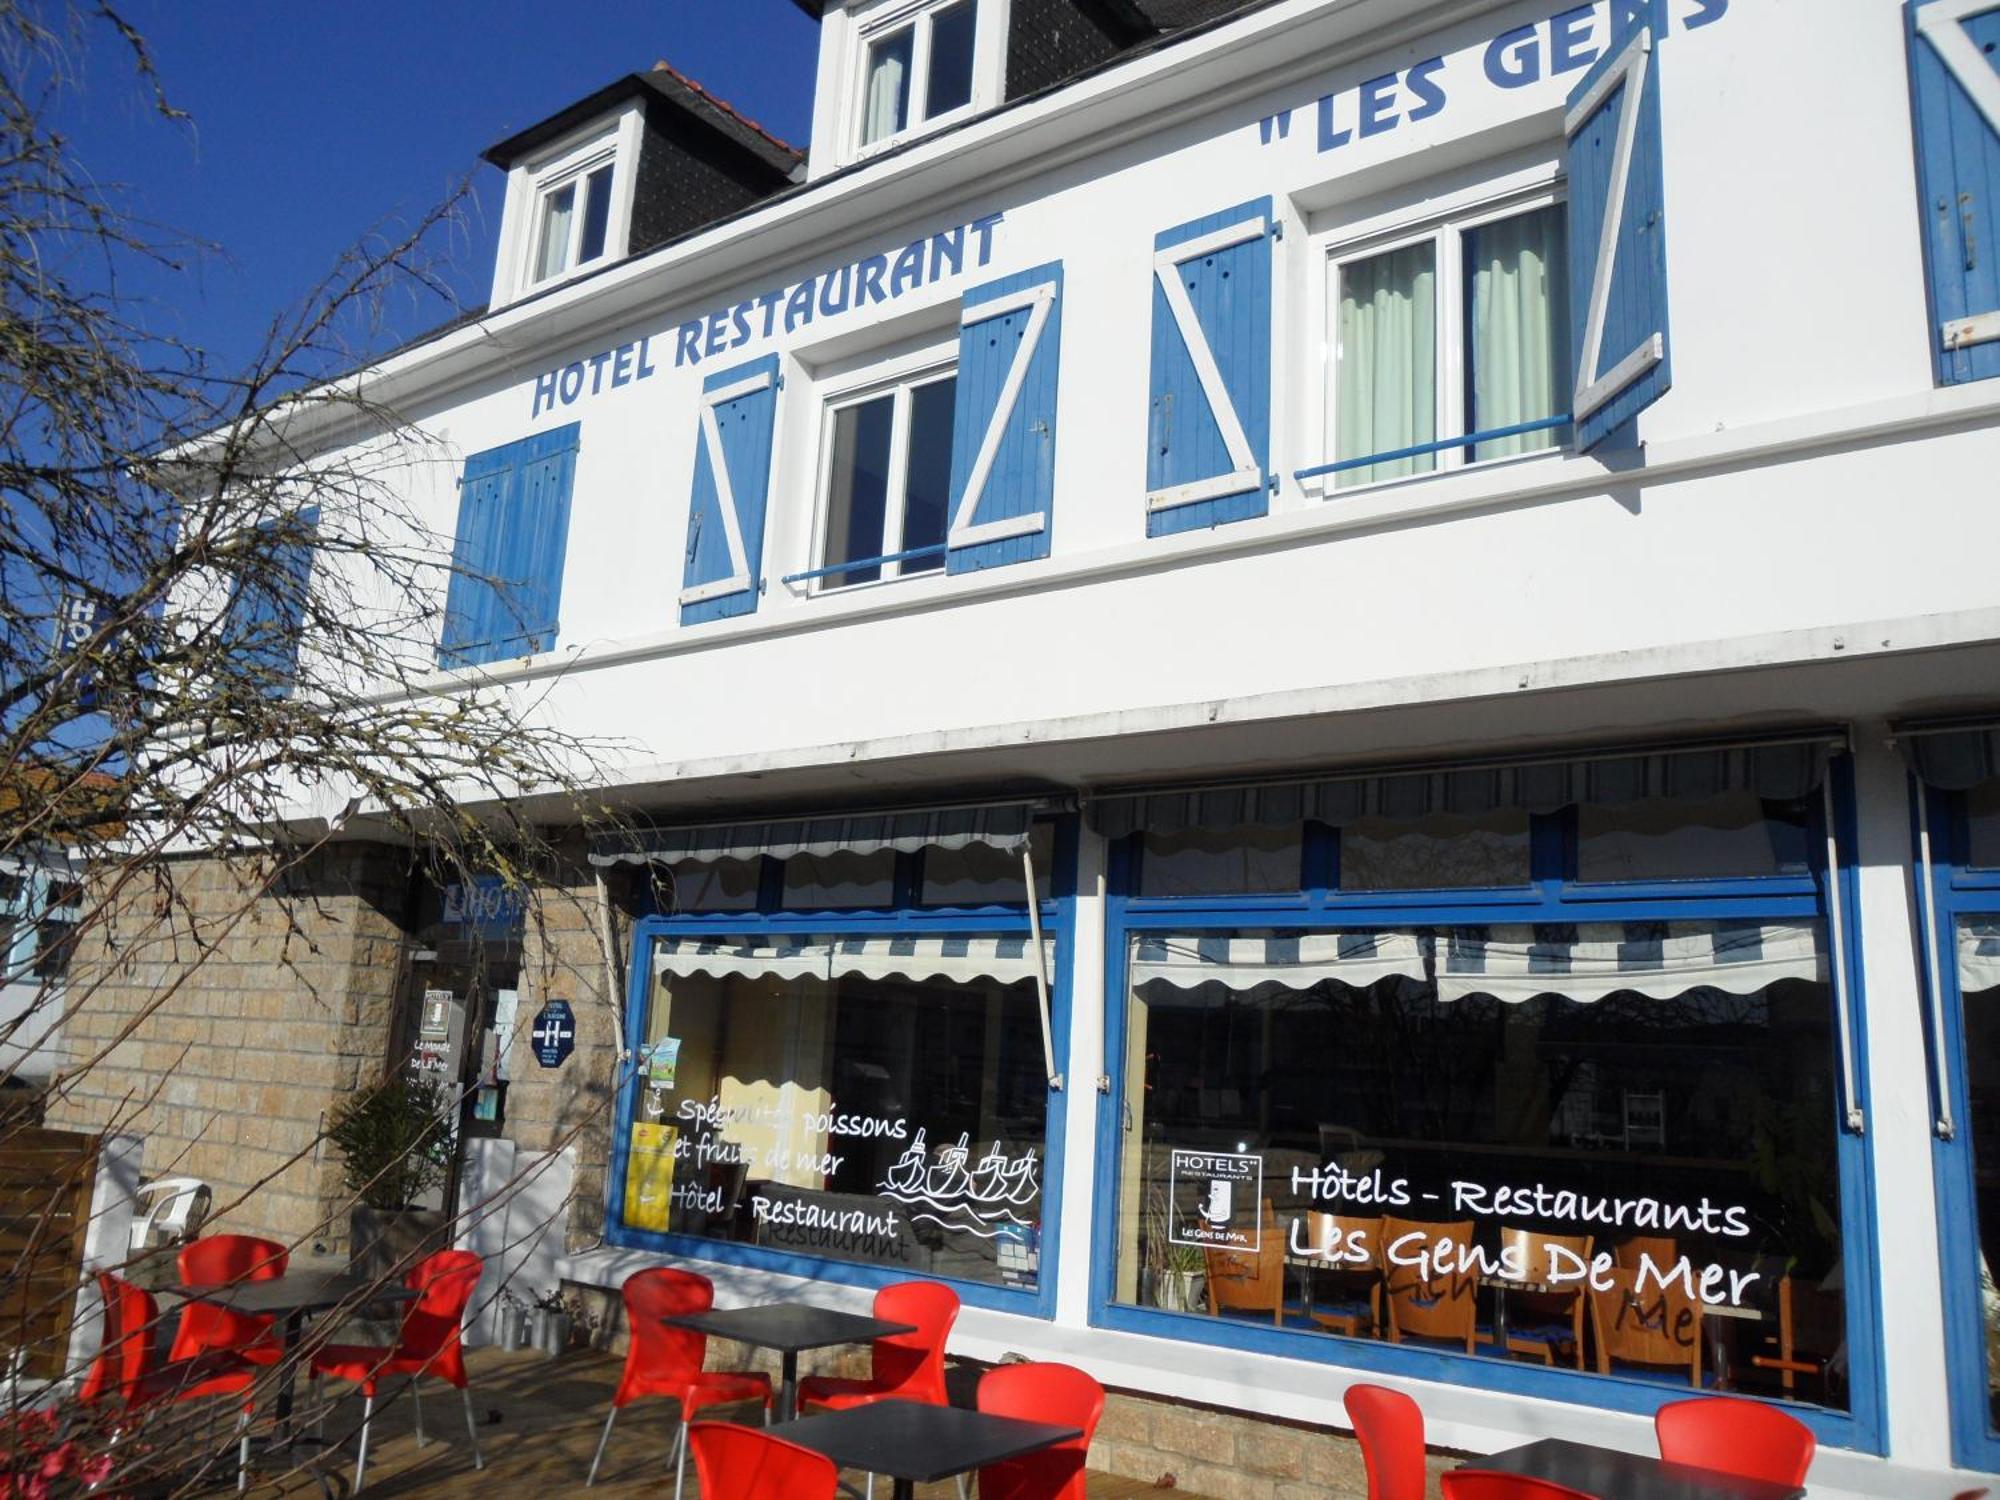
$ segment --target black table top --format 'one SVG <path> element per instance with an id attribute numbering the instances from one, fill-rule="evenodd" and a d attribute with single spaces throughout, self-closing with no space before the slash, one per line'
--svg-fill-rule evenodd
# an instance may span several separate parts
<path id="1" fill-rule="evenodd" d="M 771 1428 L 772 1434 L 822 1454 L 840 1466 L 922 1483 L 935 1482 L 1082 1437 L 1082 1429 L 1024 1421 L 953 1407 L 887 1399 L 861 1407 L 810 1416 Z"/>
<path id="2" fill-rule="evenodd" d="M 1544 1478 L 1606 1500 L 1796 1500 L 1807 1493 L 1803 1487 L 1777 1484 L 1564 1440 L 1547 1439 L 1487 1457 L 1468 1460 L 1464 1468 L 1496 1470 Z"/>
<path id="3" fill-rule="evenodd" d="M 666 1324 L 746 1344 L 789 1352 L 798 1352 L 843 1344 L 872 1342 L 875 1338 L 916 1332 L 915 1326 L 806 1304 L 780 1303 L 665 1317 Z"/>
<path id="4" fill-rule="evenodd" d="M 358 1306 L 374 1302 L 414 1300 L 418 1292 L 397 1282 L 378 1283 L 347 1271 L 305 1270 L 287 1273 L 275 1279 L 159 1288 L 159 1295 L 225 1307 L 236 1312 L 256 1315 L 319 1311 L 350 1303 Z"/>

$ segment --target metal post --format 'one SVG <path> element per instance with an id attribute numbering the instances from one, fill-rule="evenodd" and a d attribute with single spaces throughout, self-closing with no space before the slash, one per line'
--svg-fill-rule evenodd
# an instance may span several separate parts
<path id="1" fill-rule="evenodd" d="M 1061 1091 L 1064 1087 L 1064 1076 L 1056 1069 L 1046 967 L 1046 957 L 1041 926 L 1031 843 L 1023 842 L 1022 852 L 1027 901 L 1033 951 L 1033 972 L 1036 985 L 1047 1081 L 1050 1090 Z"/>
<path id="2" fill-rule="evenodd" d="M 1939 959 L 1939 944 L 1928 811 L 1925 786 L 1920 776 L 1916 781 L 1919 836 L 1920 878 L 1918 897 L 1923 920 L 1925 969 L 1932 1036 L 1932 1067 L 1935 1096 L 1934 1130 L 1939 1139 L 1950 1140 L 1956 1136 L 1947 1060 L 1945 1010 Z"/>
<path id="3" fill-rule="evenodd" d="M 1864 1131 L 1865 1121 L 1859 1095 L 1847 977 L 1844 920 L 1831 767 L 1822 782 L 1823 813 L 1831 940 L 1830 960 L 1834 984 L 1847 1127 L 1858 1135 Z"/>

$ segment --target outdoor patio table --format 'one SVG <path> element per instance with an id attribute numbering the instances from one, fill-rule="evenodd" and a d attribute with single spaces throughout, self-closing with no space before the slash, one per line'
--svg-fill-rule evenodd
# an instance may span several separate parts
<path id="1" fill-rule="evenodd" d="M 1546 1479 L 1606 1500 L 1796 1500 L 1807 1493 L 1804 1487 L 1779 1484 L 1563 1440 L 1547 1439 L 1486 1457 L 1469 1460 L 1460 1467 L 1502 1471 Z"/>
<path id="2" fill-rule="evenodd" d="M 778 1399 L 778 1421 L 790 1421 L 796 1416 L 798 1357 L 801 1351 L 852 1343 L 867 1343 L 882 1337 L 916 1332 L 915 1326 L 806 1304 L 780 1303 L 705 1312 L 662 1318 L 666 1324 L 757 1347 L 776 1349 L 782 1355 L 782 1379 Z"/>
<path id="3" fill-rule="evenodd" d="M 417 1296 L 416 1291 L 399 1283 L 380 1284 L 347 1271 L 304 1270 L 291 1272 L 275 1279 L 159 1288 L 158 1295 L 214 1305 L 245 1315 L 275 1317 L 280 1333 L 282 1381 L 274 1410 L 281 1441 L 289 1441 L 297 1361 L 293 1355 L 307 1317 L 345 1305 L 409 1301 Z"/>
<path id="4" fill-rule="evenodd" d="M 911 1500 L 915 1484 L 939 1481 L 1080 1438 L 1082 1429 L 1019 1420 L 955 1407 L 899 1400 L 887 1400 L 860 1407 L 815 1415 L 773 1428 L 774 1435 L 825 1455 L 839 1466 L 892 1477 L 894 1500 Z"/>

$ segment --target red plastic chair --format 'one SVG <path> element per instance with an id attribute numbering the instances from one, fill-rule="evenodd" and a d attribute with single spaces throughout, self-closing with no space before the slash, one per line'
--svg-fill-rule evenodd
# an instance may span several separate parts
<path id="1" fill-rule="evenodd" d="M 1423 1415 L 1417 1403 L 1405 1394 L 1378 1386 L 1359 1384 L 1348 1387 L 1344 1403 L 1362 1449 L 1369 1486 L 1367 1500 L 1425 1500 L 1427 1479 Z"/>
<path id="2" fill-rule="evenodd" d="M 1442 1475 L 1441 1490 L 1444 1500 L 1595 1500 L 1590 1494 L 1547 1480 L 1504 1472 L 1462 1469 Z"/>
<path id="3" fill-rule="evenodd" d="M 942 1405 L 947 1404 L 943 1365 L 947 1339 L 960 1307 L 958 1296 L 947 1286 L 930 1282 L 903 1282 L 881 1288 L 874 1299 L 873 1314 L 879 1319 L 913 1325 L 915 1332 L 876 1339 L 872 1346 L 872 1377 L 866 1380 L 814 1377 L 799 1382 L 799 1404 L 843 1410 L 893 1398 Z"/>
<path id="4" fill-rule="evenodd" d="M 276 1364 L 282 1355 L 273 1317 L 238 1313 L 212 1304 L 189 1302 L 183 1308 L 169 1357 L 175 1360 L 192 1358 L 206 1351 L 226 1351 L 263 1365 Z M 274 1280 L 286 1274 L 289 1250 L 278 1242 L 245 1235 L 222 1234 L 196 1240 L 184 1245 L 177 1258 L 177 1270 L 182 1286 Z"/>
<path id="5" fill-rule="evenodd" d="M 1088 1448 L 1105 1406 L 1105 1393 L 1100 1383 L 1080 1369 L 1061 1363 L 1022 1363 L 994 1368 L 980 1380 L 975 1405 L 982 1412 L 1049 1424 L 1081 1428 L 1082 1437 L 1024 1457 L 980 1469 L 978 1480 L 979 1500 L 1086 1500 L 1085 1464 Z"/>
<path id="6" fill-rule="evenodd" d="M 701 1495 L 737 1500 L 834 1500 L 838 1475 L 836 1467 L 829 1458 L 758 1429 L 720 1422 L 700 1421 L 687 1428 Z"/>
<path id="7" fill-rule="evenodd" d="M 363 1490 L 373 1404 L 384 1376 L 409 1376 L 414 1397 L 419 1376 L 432 1375 L 461 1390 L 475 1468 L 483 1468 L 461 1342 L 460 1325 L 483 1272 L 483 1258 L 469 1251 L 445 1250 L 431 1254 L 408 1273 L 403 1282 L 420 1293 L 405 1312 L 396 1343 L 391 1347 L 328 1345 L 314 1356 L 310 1369 L 314 1382 L 328 1377 L 358 1385 L 365 1402 L 352 1492 Z M 424 1444 L 420 1398 L 415 1413 L 417 1444 Z"/>
<path id="8" fill-rule="evenodd" d="M 1665 1461 L 1706 1468 L 1781 1485 L 1803 1485 L 1817 1446 L 1812 1431 L 1799 1421 L 1769 1404 L 1740 1398 L 1712 1397 L 1684 1400 L 1663 1405 L 1656 1413 L 1655 1423 L 1660 1455 Z"/>
<path id="9" fill-rule="evenodd" d="M 253 1388 L 259 1368 L 228 1352 L 209 1352 L 193 1358 L 158 1364 L 154 1351 L 154 1336 L 158 1319 L 157 1302 L 149 1292 L 109 1273 L 99 1273 L 97 1279 L 103 1310 L 102 1338 L 78 1395 L 86 1406 L 115 1400 L 126 1413 L 136 1413 L 150 1406 L 212 1397 L 245 1395 Z M 255 1402 L 244 1402 L 238 1421 L 238 1492 L 248 1489 L 249 1429 Z"/>
<path id="10" fill-rule="evenodd" d="M 695 1331 L 667 1326 L 661 1319 L 706 1311 L 713 1305 L 713 1284 L 700 1274 L 658 1267 L 633 1274 L 620 1289 L 627 1315 L 628 1347 L 625 1365 L 585 1484 L 594 1484 L 618 1411 L 638 1398 L 657 1395 L 679 1403 L 680 1423 L 674 1450 L 676 1500 L 683 1490 L 689 1425 L 700 1408 L 752 1400 L 762 1401 L 767 1426 L 773 1401 L 769 1376 L 755 1372 L 703 1372 L 707 1337 Z"/>

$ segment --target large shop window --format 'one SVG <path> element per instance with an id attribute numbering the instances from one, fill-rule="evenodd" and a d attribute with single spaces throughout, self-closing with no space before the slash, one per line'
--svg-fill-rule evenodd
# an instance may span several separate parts
<path id="1" fill-rule="evenodd" d="M 1559 443 L 1568 400 L 1569 348 L 1563 204 L 1550 203 L 1497 218 L 1440 224 L 1400 243 L 1336 255 L 1332 262 L 1334 321 L 1333 431 L 1336 486 L 1347 487 L 1548 448 Z M 1454 447 L 1436 448 L 1439 437 L 1504 431 L 1510 434 Z"/>
<path id="2" fill-rule="evenodd" d="M 1207 798 L 1141 795 L 1097 814 L 1107 833 L 1129 839 L 1114 874 L 1144 890 L 1112 935 L 1125 961 L 1110 1301 L 1231 1329 L 1277 1331 L 1339 1363 L 1341 1343 L 1450 1352 L 1496 1367 L 1559 1369 L 1671 1390 L 1730 1390 L 1846 1413 L 1851 1404 L 1846 1246 L 1857 1205 L 1843 1151 L 1845 1053 L 1822 870 L 1824 751 L 1800 745 L 1769 756 L 1753 751 L 1259 789 Z M 1211 836 L 1209 893 L 1145 884 L 1160 838 L 1142 825 L 1201 813 L 1237 819 Z M 1276 836 L 1258 817 L 1292 810 L 1300 874 L 1277 896 L 1236 878 Z M 1416 841 L 1385 860 L 1384 830 Z M 1385 871 L 1350 887 L 1351 866 Z"/>
<path id="3" fill-rule="evenodd" d="M 741 935 L 658 939 L 623 1209 L 626 1226 L 868 1263 L 921 1274 L 1028 1287 L 1036 1285 L 1047 1094 L 1029 946 L 1025 939 L 946 934 L 904 939 L 851 934 L 796 941 Z"/>
<path id="4" fill-rule="evenodd" d="M 821 817 L 606 836 L 591 853 L 598 865 L 647 864 L 674 902 L 640 924 L 636 956 L 642 972 L 627 1030 L 633 1069 L 624 1091 L 611 1198 L 612 1234 L 617 1243 L 765 1266 L 811 1257 L 894 1275 L 940 1276 L 968 1284 L 967 1294 L 1015 1307 L 1045 1293 L 1042 1217 L 1054 1149 L 1048 1105 L 1058 1043 L 1058 955 L 1069 920 L 1067 866 L 1074 844 L 1030 802 Z"/>

